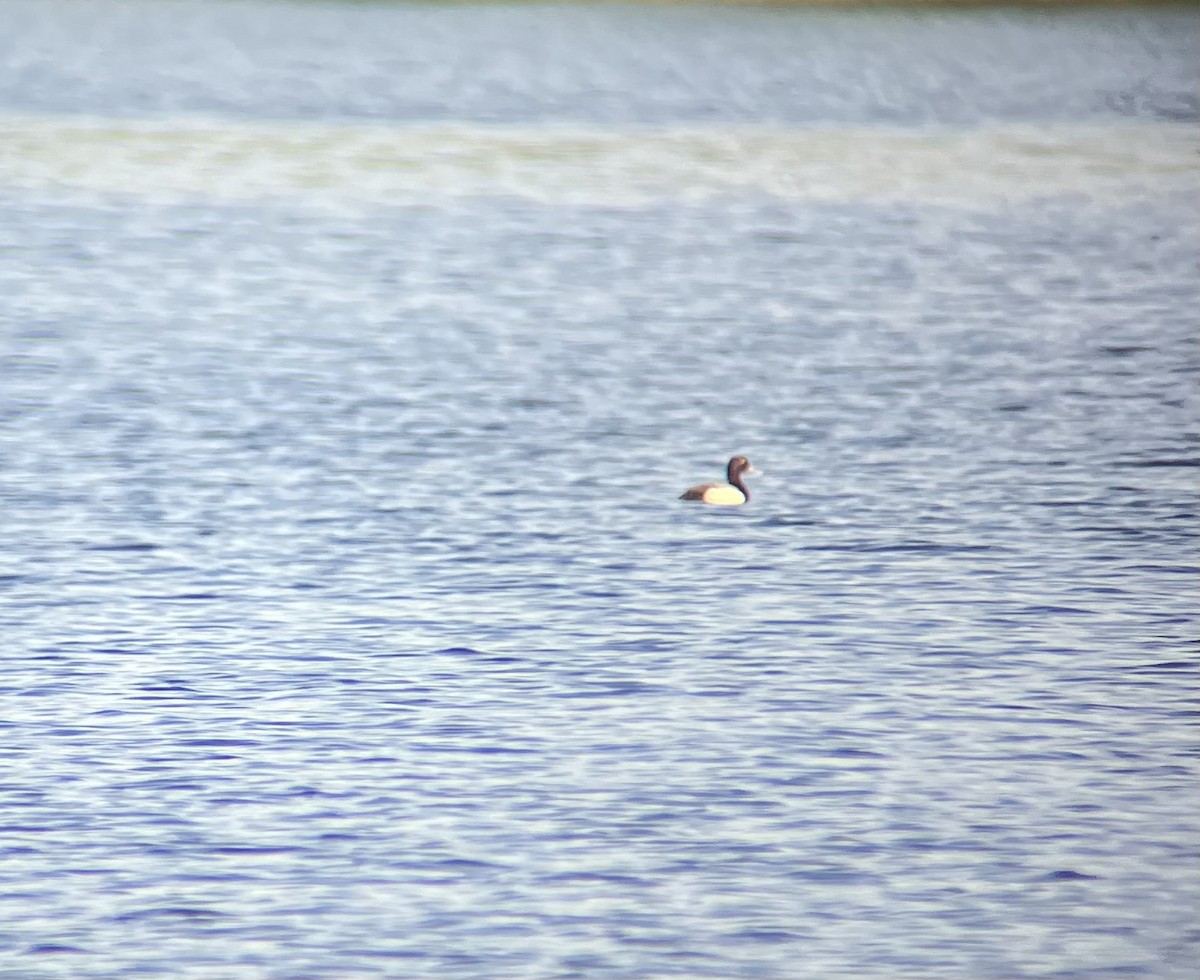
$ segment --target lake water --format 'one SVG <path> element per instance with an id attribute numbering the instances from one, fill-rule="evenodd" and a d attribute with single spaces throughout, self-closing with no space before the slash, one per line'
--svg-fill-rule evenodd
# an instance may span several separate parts
<path id="1" fill-rule="evenodd" d="M 1200 968 L 1197 447 L 1200 435 L 1198 39 L 1195 10 L 974 11 L 14 1 L 0 3 L 0 919 L 0 976 L 8 980 L 361 980 L 974 979 L 1194 978 Z M 741 451 L 763 471 L 745 508 L 709 509 L 675 499 Z"/>

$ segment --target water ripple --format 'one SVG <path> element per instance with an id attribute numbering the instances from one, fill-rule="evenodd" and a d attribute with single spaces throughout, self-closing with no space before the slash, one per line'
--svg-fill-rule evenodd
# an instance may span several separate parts
<path id="1" fill-rule="evenodd" d="M 831 978 L 1191 977 L 1197 949 L 1196 788 L 1198 354 L 1194 134 L 1183 127 L 1198 60 L 1177 11 L 885 11 L 380 5 L 10 0 L 0 10 L 0 388 L 0 695 L 0 977 L 595 978 Z M 747 508 L 687 507 L 677 495 L 742 451 L 762 470 Z"/>

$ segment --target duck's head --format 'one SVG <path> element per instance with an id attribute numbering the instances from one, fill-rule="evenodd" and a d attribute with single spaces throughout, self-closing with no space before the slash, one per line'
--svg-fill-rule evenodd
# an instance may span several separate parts
<path id="1" fill-rule="evenodd" d="M 752 465 L 747 457 L 738 455 L 731 458 L 727 465 L 727 478 L 729 483 L 735 485 L 739 484 L 741 476 L 756 475 L 760 474 Z"/>

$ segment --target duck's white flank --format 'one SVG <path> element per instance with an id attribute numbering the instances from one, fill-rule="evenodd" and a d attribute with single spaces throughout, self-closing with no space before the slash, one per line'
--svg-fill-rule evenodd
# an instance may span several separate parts
<path id="1" fill-rule="evenodd" d="M 745 495 L 734 486 L 727 484 L 714 484 L 705 488 L 699 499 L 706 504 L 730 506 L 743 504 L 747 501 Z"/>

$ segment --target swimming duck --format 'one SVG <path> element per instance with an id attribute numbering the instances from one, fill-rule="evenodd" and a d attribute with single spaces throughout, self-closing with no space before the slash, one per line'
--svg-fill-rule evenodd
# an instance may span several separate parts
<path id="1" fill-rule="evenodd" d="M 749 460 L 744 456 L 737 455 L 731 458 L 727 465 L 727 483 L 712 482 L 691 487 L 684 492 L 679 499 L 686 500 L 698 500 L 708 504 L 719 505 L 740 505 L 750 500 L 750 493 L 742 479 L 743 475 L 755 475 L 759 472 L 754 470 Z"/>

